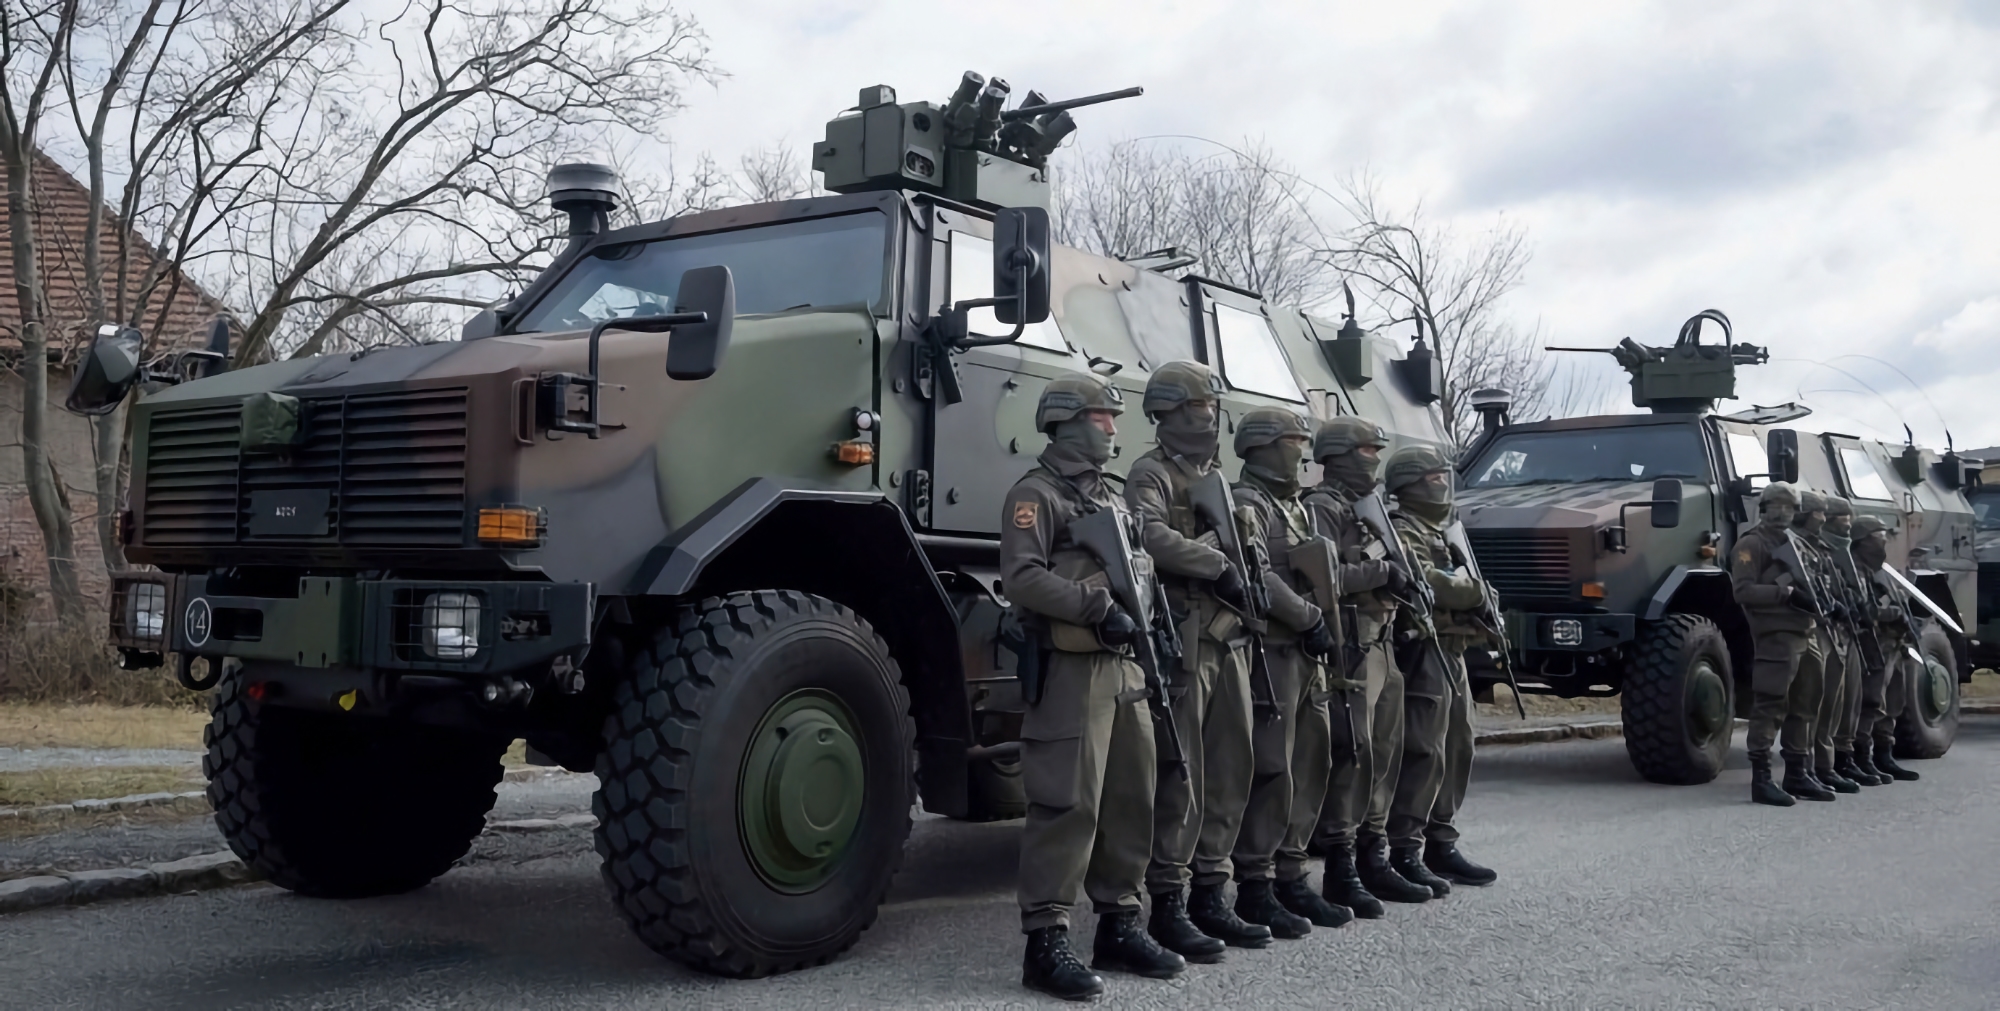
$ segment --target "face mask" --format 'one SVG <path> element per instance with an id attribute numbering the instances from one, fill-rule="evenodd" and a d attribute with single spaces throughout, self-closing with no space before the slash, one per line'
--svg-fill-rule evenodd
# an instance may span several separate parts
<path id="1" fill-rule="evenodd" d="M 1852 549 L 1855 558 L 1863 564 L 1872 568 L 1882 566 L 1886 561 L 1886 542 L 1879 536 L 1872 534 L 1854 543 Z"/>
<path id="2" fill-rule="evenodd" d="M 1761 506 L 1761 518 L 1764 524 L 1773 528 L 1780 529 L 1791 526 L 1797 517 L 1797 507 L 1780 503 L 1769 503 Z"/>
<path id="3" fill-rule="evenodd" d="M 1841 516 L 1829 517 L 1825 522 L 1823 533 L 1844 539 L 1849 537 L 1851 533 L 1852 515 L 1842 515 Z"/>
<path id="4" fill-rule="evenodd" d="M 1432 523 L 1445 523 L 1450 516 L 1452 504 L 1452 486 L 1448 478 L 1440 483 L 1427 476 L 1402 487 L 1394 492 L 1400 507 Z"/>
<path id="5" fill-rule="evenodd" d="M 1159 415 L 1156 428 L 1156 439 L 1169 453 L 1199 461 L 1206 461 L 1214 456 L 1219 442 L 1219 416 L 1213 402 L 1192 402 Z"/>
<path id="6" fill-rule="evenodd" d="M 1064 453 L 1087 462 L 1096 467 L 1103 467 L 1111 458 L 1113 435 L 1104 431 L 1091 421 L 1082 416 L 1054 424 L 1051 436 L 1052 447 Z"/>
<path id="7" fill-rule="evenodd" d="M 1816 535 L 1822 528 L 1825 522 L 1824 512 L 1815 511 L 1801 512 L 1796 516 L 1794 522 L 1806 533 L 1810 535 Z"/>
<path id="8" fill-rule="evenodd" d="M 1251 449 L 1245 456 L 1245 468 L 1284 495 L 1296 494 L 1300 486 L 1300 470 L 1307 450 L 1300 439 L 1282 439 L 1276 442 Z"/>
<path id="9" fill-rule="evenodd" d="M 1366 495 L 1373 491 L 1379 481 L 1381 462 L 1379 455 L 1373 460 L 1366 459 L 1358 452 L 1350 452 L 1329 457 L 1322 461 L 1324 472 L 1329 480 L 1357 495 Z"/>

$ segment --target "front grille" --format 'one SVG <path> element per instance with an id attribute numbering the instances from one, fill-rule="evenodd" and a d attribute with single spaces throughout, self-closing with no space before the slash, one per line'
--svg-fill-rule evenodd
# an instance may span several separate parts
<path id="1" fill-rule="evenodd" d="M 464 540 L 466 390 L 446 389 L 308 399 L 302 405 L 302 438 L 288 454 L 238 452 L 240 406 L 229 405 L 160 412 L 152 417 L 145 483 L 142 543 L 151 546 L 221 545 L 246 541 L 254 492 L 324 491 L 329 505 L 325 533 L 278 538 L 256 537 L 256 544 L 280 540 L 362 547 L 459 546 Z"/>
<path id="2" fill-rule="evenodd" d="M 1571 550 L 1568 535 L 1561 533 L 1471 530 L 1468 535 L 1482 575 L 1504 601 L 1531 601 L 1572 600 L 1576 592 L 1570 565 Z"/>

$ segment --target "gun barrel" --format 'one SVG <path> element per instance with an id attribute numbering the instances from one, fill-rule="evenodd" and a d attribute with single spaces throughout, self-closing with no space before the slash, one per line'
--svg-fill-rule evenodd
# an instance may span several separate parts
<path id="1" fill-rule="evenodd" d="M 1614 349 L 1610 348 L 1580 347 L 1545 346 L 1544 351 L 1592 353 L 1612 353 Z"/>
<path id="2" fill-rule="evenodd" d="M 1120 90 L 1066 100 L 1024 107 L 1006 111 L 1001 117 L 1003 121 L 1009 122 L 1127 98 L 1143 96 L 1144 87 L 1135 86 Z"/>

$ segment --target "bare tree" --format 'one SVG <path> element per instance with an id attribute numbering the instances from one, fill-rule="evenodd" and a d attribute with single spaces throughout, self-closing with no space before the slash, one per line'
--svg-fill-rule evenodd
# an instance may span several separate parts
<path id="1" fill-rule="evenodd" d="M 1061 174 L 1056 233 L 1062 241 L 1111 256 L 1127 256 L 1171 246 L 1200 260 L 1195 270 L 1225 282 L 1254 290 L 1279 303 L 1311 307 L 1338 290 L 1338 276 L 1319 253 L 1329 242 L 1293 172 L 1258 145 L 1199 157 L 1144 141 L 1124 141 L 1098 154 L 1081 157 Z"/>

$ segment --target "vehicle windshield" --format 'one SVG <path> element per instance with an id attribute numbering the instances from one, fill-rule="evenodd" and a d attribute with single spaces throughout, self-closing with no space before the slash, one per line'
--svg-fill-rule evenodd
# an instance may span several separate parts
<path id="1" fill-rule="evenodd" d="M 514 325 L 515 332 L 544 332 L 583 328 L 608 319 L 670 313 L 681 276 L 688 269 L 719 264 L 731 268 L 738 314 L 768 313 L 809 307 L 876 303 L 882 296 L 886 250 L 886 218 L 877 211 L 867 212 L 654 241 L 628 243 L 598 248 L 576 265 Z"/>
<path id="2" fill-rule="evenodd" d="M 1974 513 L 1977 529 L 1983 531 L 2000 530 L 2000 487 L 1990 491 L 1979 492 L 1969 496 Z"/>
<path id="3" fill-rule="evenodd" d="M 1467 487 L 1501 487 L 1531 484 L 1650 480 L 1662 477 L 1706 479 L 1708 468 L 1697 431 L 1685 425 L 1646 426 L 1512 434 L 1499 437 L 1468 472 Z"/>

